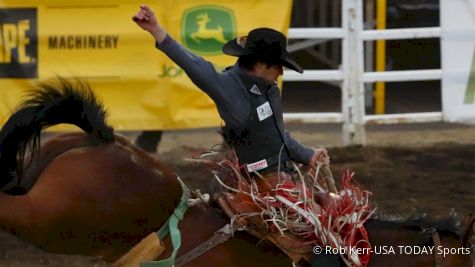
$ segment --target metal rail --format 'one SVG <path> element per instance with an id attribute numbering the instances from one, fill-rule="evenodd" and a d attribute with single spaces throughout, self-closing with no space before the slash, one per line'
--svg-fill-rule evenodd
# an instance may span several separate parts
<path id="1" fill-rule="evenodd" d="M 441 27 L 433 27 L 375 30 L 363 30 L 363 0 L 343 0 L 342 9 L 342 28 L 289 28 L 288 39 L 326 40 L 342 39 L 342 52 L 343 56 L 341 70 L 305 70 L 303 75 L 290 71 L 285 70 L 283 77 L 285 81 L 319 81 L 340 82 L 342 93 L 342 113 L 284 113 L 284 120 L 289 121 L 320 123 L 343 123 L 343 141 L 345 145 L 365 143 L 365 132 L 364 125 L 369 124 L 387 124 L 443 121 L 443 114 L 439 112 L 401 114 L 379 115 L 366 115 L 364 101 L 364 84 L 382 81 L 388 82 L 407 81 L 440 80 L 442 76 L 442 69 L 415 70 L 372 72 L 363 72 L 364 60 L 363 41 L 383 39 L 387 40 L 429 38 L 441 38 Z"/>

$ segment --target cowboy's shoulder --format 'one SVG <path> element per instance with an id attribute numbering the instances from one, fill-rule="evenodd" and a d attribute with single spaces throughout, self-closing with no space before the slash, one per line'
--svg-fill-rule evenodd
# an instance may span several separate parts
<path id="1" fill-rule="evenodd" d="M 221 70 L 223 71 L 220 72 L 222 79 L 233 81 L 239 78 L 235 65 L 231 65 Z"/>
<path id="2" fill-rule="evenodd" d="M 229 75 L 230 73 L 234 73 L 238 70 L 237 69 L 236 65 L 232 65 L 228 66 L 222 69 L 221 73 Z"/>

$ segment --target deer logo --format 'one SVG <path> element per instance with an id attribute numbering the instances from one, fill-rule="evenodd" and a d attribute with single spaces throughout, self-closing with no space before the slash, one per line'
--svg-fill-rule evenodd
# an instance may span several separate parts
<path id="1" fill-rule="evenodd" d="M 198 26 L 198 31 L 191 34 L 191 38 L 197 42 L 200 43 L 200 39 L 214 39 L 219 42 L 223 44 L 227 42 L 223 34 L 223 28 L 219 25 L 218 24 L 216 29 L 207 28 L 207 24 L 212 20 L 208 17 L 208 13 L 204 13 L 197 16 L 196 22 Z"/>
<path id="2" fill-rule="evenodd" d="M 220 6 L 207 6 L 198 6 L 185 11 L 182 23 L 182 32 L 183 44 L 189 49 L 199 54 L 205 55 L 220 54 L 223 44 L 235 37 L 236 25 L 233 11 L 227 8 Z"/>

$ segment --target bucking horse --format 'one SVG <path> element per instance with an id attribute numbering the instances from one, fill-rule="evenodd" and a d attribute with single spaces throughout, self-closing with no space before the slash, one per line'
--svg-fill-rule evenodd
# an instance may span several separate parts
<path id="1" fill-rule="evenodd" d="M 48 252 L 63 254 L 76 254 L 98 257 L 116 266 L 127 266 L 123 258 L 149 237 L 156 239 L 162 229 L 168 229 L 172 233 L 154 243 L 164 249 L 158 259 L 172 258 L 167 266 L 292 266 L 289 258 L 271 245 L 267 246 L 259 240 L 245 232 L 237 232 L 232 236 L 225 227 L 230 220 L 219 209 L 202 203 L 195 207 L 190 207 L 184 217 L 179 208 L 188 204 L 183 197 L 189 193 L 177 175 L 157 158 L 135 146 L 125 137 L 115 134 L 113 129 L 106 121 L 106 111 L 87 83 L 78 80 L 72 81 L 60 78 L 53 81 L 38 84 L 12 114 L 3 126 L 0 133 L 0 195 L 0 229 L 17 236 Z M 474 223 L 471 217 L 458 234 L 445 228 L 441 231 L 430 224 L 405 227 L 401 222 L 368 221 L 366 226 L 373 246 L 404 244 L 437 244 L 443 247 L 465 249 Z M 420 266 L 470 266 L 470 255 L 450 254 L 442 258 L 435 255 L 415 255 L 408 257 L 393 255 L 372 255 L 370 265 L 379 266 L 407 266 L 418 261 Z M 42 130 L 58 124 L 72 124 L 82 130 L 55 135 L 41 145 Z M 152 258 L 139 258 L 128 265 L 157 266 Z M 176 229 L 169 226 L 172 221 L 178 224 L 182 234 L 180 239 Z M 171 248 L 181 246 L 177 253 Z"/>

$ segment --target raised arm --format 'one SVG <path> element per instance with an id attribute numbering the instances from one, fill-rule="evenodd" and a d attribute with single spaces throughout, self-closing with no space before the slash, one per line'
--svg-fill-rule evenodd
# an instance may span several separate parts
<path id="1" fill-rule="evenodd" d="M 172 38 L 160 24 L 151 8 L 145 5 L 140 5 L 140 9 L 132 18 L 135 23 L 143 29 L 152 35 L 156 42 L 156 47 L 166 54 L 174 62 L 185 71 L 188 76 L 192 81 L 198 87 L 213 98 L 217 98 L 218 92 L 221 88 L 219 78 L 213 64 L 205 59 L 190 52 Z"/>

